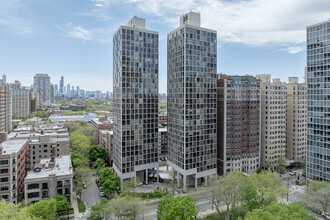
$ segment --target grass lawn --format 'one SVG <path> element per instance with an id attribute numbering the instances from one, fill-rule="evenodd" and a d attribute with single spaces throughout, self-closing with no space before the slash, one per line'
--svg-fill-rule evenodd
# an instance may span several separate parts
<path id="1" fill-rule="evenodd" d="M 79 199 L 77 199 L 78 203 L 78 207 L 79 213 L 85 212 L 86 209 L 85 206 L 84 202 Z"/>

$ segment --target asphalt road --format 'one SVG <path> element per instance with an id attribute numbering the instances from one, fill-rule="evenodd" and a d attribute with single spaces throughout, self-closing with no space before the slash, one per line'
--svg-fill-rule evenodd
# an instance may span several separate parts
<path id="1" fill-rule="evenodd" d="M 90 207 L 98 202 L 100 202 L 101 198 L 99 190 L 95 182 L 96 177 L 92 176 L 91 175 L 90 181 L 91 179 L 91 184 L 86 187 L 88 188 L 84 190 L 81 195 L 81 200 L 85 201 L 87 205 L 86 210 L 89 209 L 90 209 Z M 84 217 L 80 218 L 82 220 L 86 219 L 85 215 Z M 89 214 L 89 211 L 88 212 Z"/>

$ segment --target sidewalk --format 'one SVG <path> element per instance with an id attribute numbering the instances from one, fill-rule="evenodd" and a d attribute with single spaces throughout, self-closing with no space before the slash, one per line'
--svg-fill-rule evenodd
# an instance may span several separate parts
<path id="1" fill-rule="evenodd" d="M 72 206 L 74 210 L 75 218 L 73 219 L 80 219 L 83 215 L 83 213 L 79 213 L 78 204 L 76 193 L 77 192 L 73 192 L 73 202 Z"/>

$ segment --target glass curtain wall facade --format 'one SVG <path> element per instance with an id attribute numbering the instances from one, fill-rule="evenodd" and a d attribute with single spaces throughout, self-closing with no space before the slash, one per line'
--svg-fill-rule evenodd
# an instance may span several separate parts
<path id="1" fill-rule="evenodd" d="M 307 178 L 319 180 L 330 180 L 330 19 L 328 21 L 313 25 L 307 27 L 307 141 L 306 170 Z"/>
<path id="2" fill-rule="evenodd" d="M 142 181 L 148 181 L 148 169 L 154 168 L 158 168 L 158 41 L 158 32 L 156 32 L 145 29 L 145 19 L 134 17 L 127 26 L 121 26 L 114 35 L 113 42 L 113 63 L 114 115 L 114 124 L 113 129 L 114 133 L 113 140 L 113 166 L 115 171 L 121 180 L 133 177 L 139 176 Z"/>
<path id="3" fill-rule="evenodd" d="M 183 187 L 185 190 L 186 184 L 196 186 L 202 177 L 216 173 L 216 150 L 217 146 L 216 135 L 216 90 L 217 36 L 216 31 L 211 30 L 200 27 L 200 15 L 194 12 L 190 12 L 181 18 L 181 23 L 179 28 L 168 34 L 168 81 L 167 85 L 168 89 L 168 155 L 168 164 L 183 176 Z"/>

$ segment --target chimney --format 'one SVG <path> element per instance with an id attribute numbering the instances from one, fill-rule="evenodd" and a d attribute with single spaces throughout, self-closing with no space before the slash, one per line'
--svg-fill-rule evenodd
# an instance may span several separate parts
<path id="1" fill-rule="evenodd" d="M 55 152 L 56 148 L 54 144 L 52 147 L 52 154 L 50 162 L 55 162 Z"/>

